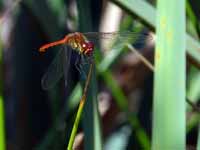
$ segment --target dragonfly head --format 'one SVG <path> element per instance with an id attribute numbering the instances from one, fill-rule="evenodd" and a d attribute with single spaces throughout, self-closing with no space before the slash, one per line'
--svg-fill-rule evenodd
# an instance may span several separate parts
<path id="1" fill-rule="evenodd" d="M 87 55 L 91 55 L 94 49 L 94 44 L 91 42 L 84 42 L 82 45 L 83 51 L 84 49 L 84 54 Z"/>

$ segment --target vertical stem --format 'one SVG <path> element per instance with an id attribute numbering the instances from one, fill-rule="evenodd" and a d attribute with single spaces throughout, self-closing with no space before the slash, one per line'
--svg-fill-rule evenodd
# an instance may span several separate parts
<path id="1" fill-rule="evenodd" d="M 153 131 L 152 146 L 152 150 L 172 150 L 177 149 L 185 150 L 186 126 L 186 113 L 185 92 L 186 88 L 185 84 L 186 78 L 186 62 L 185 60 L 186 58 L 185 54 L 186 46 L 185 41 L 186 43 L 185 14 L 185 1 L 179 0 L 158 0 L 157 9 L 156 43 L 155 64 L 154 91 L 153 118 Z"/>
<path id="2" fill-rule="evenodd" d="M 81 116 L 84 106 L 87 96 L 87 93 L 91 77 L 92 73 L 92 69 L 93 69 L 94 64 L 93 61 L 90 65 L 89 71 L 85 85 L 82 98 L 81 99 L 79 105 L 78 110 L 75 121 L 73 127 L 70 138 L 68 145 L 67 150 L 72 150 L 74 141 L 77 131 Z"/>
<path id="3" fill-rule="evenodd" d="M 4 118 L 4 108 L 2 95 L 0 95 L 0 148 L 1 150 L 5 150 L 6 149 L 5 144 L 5 131 L 4 128 L 5 130 L 4 123 L 5 119 Z"/>
<path id="4" fill-rule="evenodd" d="M 3 94 L 3 52 L 2 45 L 2 41 L 0 41 L 0 150 L 6 150 L 5 137 L 5 122 L 4 109 Z M 2 21 L 0 24 L 1 26 Z"/>
<path id="5" fill-rule="evenodd" d="M 0 41 L 0 150 L 6 150 L 5 135 L 5 120 L 4 111 L 3 94 L 3 65 L 2 61 L 3 62 L 2 58 L 3 52 L 2 45 L 2 41 Z M 2 27 L 2 25 L 4 22 L 6 18 L 9 14 L 13 12 L 14 9 L 18 6 L 21 1 L 22 0 L 16 0 L 6 11 L 5 15 L 1 18 L 0 23 L 0 27 Z"/>

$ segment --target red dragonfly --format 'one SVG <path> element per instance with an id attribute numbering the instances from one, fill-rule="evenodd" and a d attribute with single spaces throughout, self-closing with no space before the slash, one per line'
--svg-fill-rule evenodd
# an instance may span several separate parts
<path id="1" fill-rule="evenodd" d="M 143 40 L 139 40 L 143 42 L 144 42 L 146 37 L 150 34 L 140 33 L 131 32 L 127 31 L 129 32 L 93 32 L 81 33 L 77 32 L 66 35 L 63 39 L 50 43 L 44 45 L 39 48 L 40 53 L 41 52 L 46 52 L 47 49 L 58 45 L 64 45 L 64 49 L 60 50 L 45 74 L 44 75 L 42 79 L 42 88 L 44 89 L 48 89 L 52 88 L 63 75 L 64 73 L 65 80 L 65 84 L 67 81 L 67 77 L 69 69 L 71 54 L 71 49 L 77 52 L 80 56 L 75 63 L 75 64 L 77 68 L 81 73 L 82 66 L 81 68 L 81 64 L 87 63 L 91 63 L 93 56 L 94 47 L 95 47 L 97 43 L 100 39 L 107 40 L 113 40 L 117 41 L 118 45 L 123 45 L 127 44 L 131 40 L 135 40 L 139 38 Z"/>

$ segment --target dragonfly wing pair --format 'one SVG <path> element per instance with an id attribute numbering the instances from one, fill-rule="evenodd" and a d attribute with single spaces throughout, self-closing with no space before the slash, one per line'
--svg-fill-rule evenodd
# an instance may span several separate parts
<path id="1" fill-rule="evenodd" d="M 108 44 L 111 44 L 107 47 L 111 48 L 115 47 L 115 45 L 121 46 L 130 43 L 137 42 L 139 44 L 144 44 L 145 46 L 146 39 L 151 40 L 153 40 L 150 35 L 149 33 L 133 32 L 128 31 L 124 32 L 91 32 L 83 33 L 83 35 L 88 39 L 86 40 L 93 42 L 96 46 L 100 40 L 104 41 L 108 41 L 112 42 Z"/>
<path id="2" fill-rule="evenodd" d="M 64 74 L 65 81 L 65 85 L 67 85 L 68 71 L 69 71 L 71 55 L 72 49 L 65 45 L 62 49 L 60 49 L 53 61 L 48 68 L 47 72 L 46 72 L 42 78 L 41 85 L 42 83 L 42 88 L 46 90 L 53 88 L 56 84 L 61 78 Z"/>

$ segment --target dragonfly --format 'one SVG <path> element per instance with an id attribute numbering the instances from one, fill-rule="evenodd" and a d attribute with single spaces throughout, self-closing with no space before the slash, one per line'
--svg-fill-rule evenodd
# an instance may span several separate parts
<path id="1" fill-rule="evenodd" d="M 46 73 L 43 76 L 41 82 L 42 88 L 46 90 L 53 88 L 56 84 L 62 77 L 64 74 L 65 81 L 65 85 L 67 85 L 69 66 L 70 68 L 70 62 L 71 54 L 72 50 L 76 52 L 79 56 L 76 61 L 75 64 L 76 67 L 81 74 L 82 70 L 82 65 L 92 63 L 93 59 L 94 50 L 97 44 L 100 40 L 113 40 L 117 41 L 118 45 L 123 45 L 131 40 L 135 40 L 139 37 L 141 37 L 142 45 L 148 34 L 144 33 L 140 33 L 136 32 L 127 31 L 125 32 L 92 32 L 82 33 L 78 32 L 72 33 L 67 34 L 64 38 L 54 42 L 48 43 L 43 45 L 39 48 L 39 52 L 46 52 L 49 48 L 60 45 L 63 45 L 63 48 L 59 50 L 58 54 L 56 56 L 53 61 L 48 68 Z"/>

